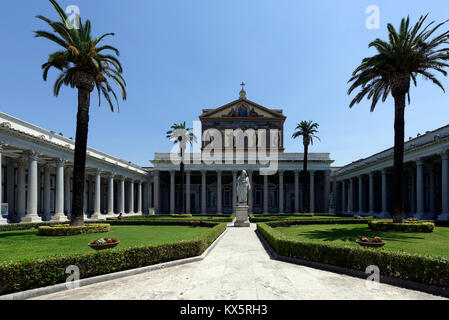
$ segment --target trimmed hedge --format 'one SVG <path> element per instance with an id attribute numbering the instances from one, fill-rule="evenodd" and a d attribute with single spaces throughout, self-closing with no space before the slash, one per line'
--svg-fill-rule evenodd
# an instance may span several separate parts
<path id="1" fill-rule="evenodd" d="M 272 216 L 262 217 L 258 216 L 250 215 L 250 222 L 256 223 L 265 222 L 284 221 L 288 220 L 301 221 L 308 221 L 313 223 L 311 224 L 315 224 L 315 223 L 319 224 L 324 223 L 320 221 L 322 221 L 326 224 L 332 224 L 336 222 L 334 221 L 357 221 L 360 223 L 364 223 L 369 220 L 367 219 L 360 219 L 358 220 L 351 217 L 350 219 L 350 217 L 343 219 L 344 218 L 336 219 L 318 219 L 313 216 L 308 217 L 304 219 L 298 219 L 299 216 L 294 216 L 290 218 L 282 217 L 276 218 L 272 218 L 276 216 Z"/>
<path id="2" fill-rule="evenodd" d="M 28 261 L 14 262 L 6 262 L 0 263 L 0 294 L 6 294 L 41 287 L 64 283 L 69 275 L 65 272 L 67 267 L 71 265 L 79 266 L 81 279 L 125 270 L 132 269 L 185 258 L 201 255 L 211 244 L 216 239 L 226 230 L 226 224 L 222 223 L 216 224 L 206 233 L 192 240 L 156 246 L 147 246 L 115 249 L 95 252 L 87 254 L 78 254 L 64 255 L 42 258 Z"/>
<path id="3" fill-rule="evenodd" d="M 223 222 L 231 222 L 233 221 L 233 217 L 224 217 L 222 218 L 218 216 L 220 218 L 212 218 L 215 217 L 215 216 L 205 215 L 206 219 L 199 219 L 199 216 L 195 216 L 182 218 L 183 217 L 175 218 L 177 217 L 171 218 L 169 217 L 171 216 L 164 215 L 168 218 L 166 219 L 153 219 L 148 217 L 142 216 L 128 217 L 124 217 L 120 220 L 116 217 L 112 218 L 107 218 L 107 222 L 117 221 L 150 221 L 169 222 L 178 221 L 182 222 L 194 220 L 208 221 L 220 223 Z M 97 223 L 100 221 L 96 221 Z"/>
<path id="4" fill-rule="evenodd" d="M 68 224 L 68 222 L 37 222 L 35 223 L 16 223 L 10 224 L 0 225 L 0 232 L 15 231 L 23 230 L 36 229 L 40 226 L 48 226 L 61 225 Z"/>
<path id="5" fill-rule="evenodd" d="M 285 220 L 267 222 L 263 223 L 273 228 L 282 227 L 287 227 L 293 225 L 302 225 L 335 224 L 367 224 L 370 220 L 347 219 L 320 219 L 322 220 L 314 219 L 300 219 L 302 220 L 296 219 L 283 219 Z"/>
<path id="6" fill-rule="evenodd" d="M 374 221 L 368 221 L 368 225 L 372 230 L 379 231 L 391 231 L 408 232 L 429 233 L 433 232 L 435 226 L 433 222 L 425 221 L 405 221 L 402 223 L 395 223 L 391 220 L 380 220 Z"/>
<path id="7" fill-rule="evenodd" d="M 95 224 L 87 224 L 83 226 L 72 227 L 68 225 L 43 226 L 39 226 L 38 231 L 38 236 L 69 236 L 81 234 L 98 233 L 110 232 L 110 224 L 102 223 L 97 223 Z"/>
<path id="8" fill-rule="evenodd" d="M 182 218 L 187 217 L 192 217 L 192 214 L 170 214 L 171 217 L 178 217 Z"/>
<path id="9" fill-rule="evenodd" d="M 357 247 L 332 243 L 322 243 L 302 242 L 296 239 L 292 239 L 277 231 L 267 224 L 261 222 L 257 227 L 258 232 L 262 235 L 278 254 L 285 256 L 334 265 L 351 269 L 365 271 L 366 267 L 370 265 L 374 265 L 378 266 L 382 275 L 400 278 L 442 287 L 449 287 L 449 260 L 442 257 L 437 257 L 408 253 L 397 251 L 388 251 L 371 248 Z"/>

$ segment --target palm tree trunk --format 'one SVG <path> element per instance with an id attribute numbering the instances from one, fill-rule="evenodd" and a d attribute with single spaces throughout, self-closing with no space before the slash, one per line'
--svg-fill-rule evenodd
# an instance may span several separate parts
<path id="1" fill-rule="evenodd" d="M 404 119 L 405 99 L 405 94 L 395 96 L 395 115 L 394 128 L 395 132 L 394 143 L 394 172 L 393 177 L 392 200 L 392 212 L 393 222 L 397 223 L 402 222 L 403 216 L 403 183 L 402 179 L 403 175 L 404 141 L 404 129 L 405 123 Z"/>
<path id="2" fill-rule="evenodd" d="M 181 154 L 180 173 L 180 177 L 181 175 L 180 184 L 180 196 L 181 206 L 180 205 L 181 212 L 179 213 L 183 214 L 185 212 L 184 205 L 184 171 L 183 154 L 183 150 L 181 147 Z"/>
<path id="3" fill-rule="evenodd" d="M 303 159 L 304 165 L 303 185 L 302 199 L 303 197 L 303 212 L 306 213 L 307 211 L 307 184 L 308 178 L 307 180 L 308 174 L 307 166 L 308 160 L 308 146 L 306 143 L 304 146 L 304 161 Z"/>
<path id="4" fill-rule="evenodd" d="M 70 226 L 84 226 L 84 221 L 83 207 L 84 199 L 84 189 L 85 171 L 86 155 L 88 131 L 90 98 L 90 90 L 85 88 L 78 88 L 78 106 L 77 119 L 76 134 L 74 156 L 73 187 L 73 195 L 71 221 Z"/>

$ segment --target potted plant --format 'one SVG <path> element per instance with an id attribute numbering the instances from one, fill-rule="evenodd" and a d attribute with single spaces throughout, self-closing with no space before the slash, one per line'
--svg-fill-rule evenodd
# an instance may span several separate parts
<path id="1" fill-rule="evenodd" d="M 360 236 L 356 241 L 359 245 L 363 246 L 374 247 L 381 247 L 385 245 L 387 243 L 384 241 L 379 237 L 375 237 L 371 239 L 368 238 L 363 236 Z"/>
<path id="2" fill-rule="evenodd" d="M 116 239 L 112 238 L 101 238 L 97 239 L 88 244 L 88 246 L 96 250 L 102 250 L 115 247 L 116 246 L 120 243 L 120 241 Z"/>

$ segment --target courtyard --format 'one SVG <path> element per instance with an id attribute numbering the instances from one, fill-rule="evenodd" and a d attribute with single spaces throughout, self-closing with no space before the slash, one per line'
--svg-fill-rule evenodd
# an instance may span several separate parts
<path id="1" fill-rule="evenodd" d="M 367 289 L 365 280 L 344 275 L 275 260 L 270 257 L 255 233 L 255 227 L 253 223 L 250 228 L 235 228 L 229 225 L 226 232 L 206 258 L 201 261 L 168 268 L 95 284 L 71 290 L 33 298 L 37 300 L 48 300 L 63 299 L 74 300 L 107 299 L 120 300 L 124 299 L 137 300 L 145 299 L 164 300 L 192 299 L 197 300 L 242 300 L 309 299 L 378 299 L 386 300 L 407 299 L 426 300 L 443 298 L 422 292 L 405 289 L 381 283 L 377 289 Z"/>

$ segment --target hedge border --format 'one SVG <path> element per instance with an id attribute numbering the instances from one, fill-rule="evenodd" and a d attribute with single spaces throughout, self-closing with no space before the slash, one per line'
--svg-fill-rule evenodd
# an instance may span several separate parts
<path id="1" fill-rule="evenodd" d="M 260 223 L 256 226 L 258 231 L 270 245 L 277 254 L 288 257 L 332 265 L 365 272 L 365 268 L 370 265 L 375 265 L 379 267 L 382 275 L 421 283 L 445 288 L 449 288 L 449 260 L 442 257 L 437 257 L 408 253 L 397 251 L 383 251 L 371 248 L 353 247 L 347 245 L 320 243 L 304 242 L 289 238 L 265 223 Z"/>
<path id="2" fill-rule="evenodd" d="M 155 246 L 148 246 L 124 248 L 81 254 L 59 255 L 25 261 L 0 263 L 0 295 L 6 294 L 64 283 L 68 275 L 64 272 L 69 265 L 79 266 L 81 278 L 87 278 L 162 263 L 201 255 L 226 229 L 226 223 L 209 224 L 210 230 L 202 235 L 192 240 Z M 206 226 L 204 223 L 199 225 Z"/>
<path id="3" fill-rule="evenodd" d="M 47 236 L 51 237 L 56 236 L 70 236 L 82 234 L 97 233 L 105 233 L 110 231 L 110 224 L 102 223 L 95 223 L 90 224 L 86 224 L 85 226 L 72 227 L 64 225 L 46 226 L 38 226 L 38 236 Z"/>
<path id="4" fill-rule="evenodd" d="M 426 233 L 432 233 L 435 227 L 434 223 L 430 221 L 412 221 L 400 223 L 395 223 L 391 220 L 379 220 L 377 221 L 369 221 L 368 225 L 370 229 L 377 231 L 405 232 Z"/>

